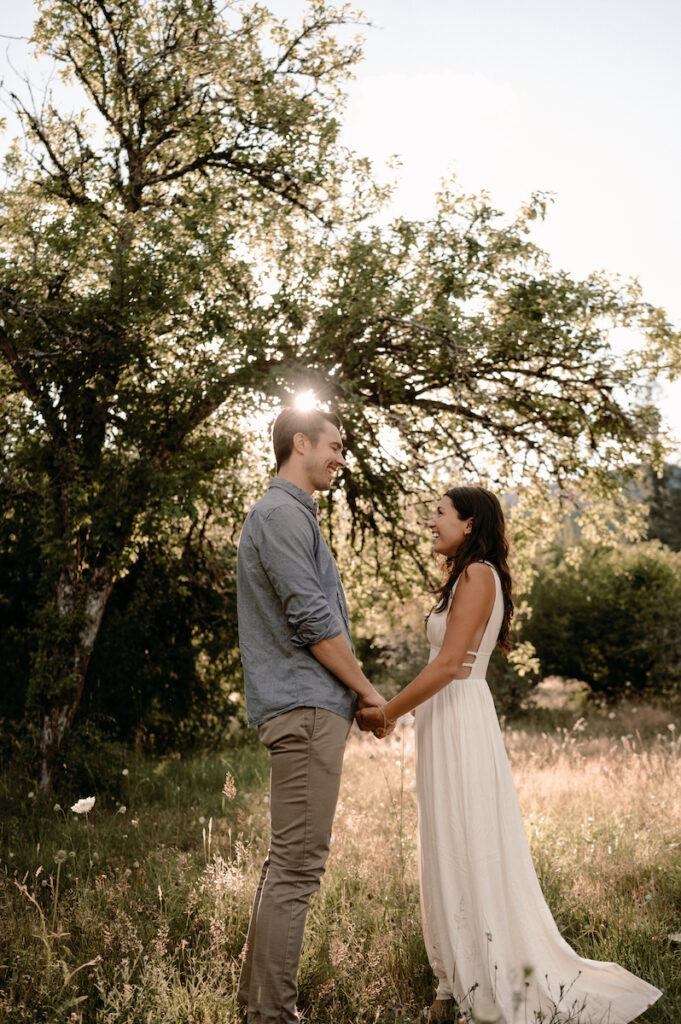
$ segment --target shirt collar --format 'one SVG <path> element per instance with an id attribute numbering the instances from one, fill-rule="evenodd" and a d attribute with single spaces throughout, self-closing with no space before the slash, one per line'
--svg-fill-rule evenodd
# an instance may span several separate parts
<path id="1" fill-rule="evenodd" d="M 295 498 L 308 508 L 316 518 L 318 513 L 318 505 L 311 495 L 293 483 L 281 477 L 277 476 L 270 481 L 269 488 L 280 488 Z"/>

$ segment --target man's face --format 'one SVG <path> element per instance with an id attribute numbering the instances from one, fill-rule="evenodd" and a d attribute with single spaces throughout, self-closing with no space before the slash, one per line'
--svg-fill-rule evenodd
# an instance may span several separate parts
<path id="1" fill-rule="evenodd" d="M 310 482 L 311 489 L 321 491 L 329 489 L 338 470 L 346 466 L 342 453 L 343 445 L 339 429 L 328 421 L 324 430 L 314 445 L 306 438 L 307 443 L 303 463 L 303 469 Z"/>

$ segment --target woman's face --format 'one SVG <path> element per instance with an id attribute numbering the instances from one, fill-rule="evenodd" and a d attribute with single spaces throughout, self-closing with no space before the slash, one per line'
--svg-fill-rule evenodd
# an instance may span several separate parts
<path id="1" fill-rule="evenodd" d="M 449 557 L 454 555 L 465 538 L 471 533 L 473 518 L 462 519 L 450 498 L 445 494 L 439 501 L 434 515 L 427 521 L 433 537 L 433 548 L 436 553 Z"/>

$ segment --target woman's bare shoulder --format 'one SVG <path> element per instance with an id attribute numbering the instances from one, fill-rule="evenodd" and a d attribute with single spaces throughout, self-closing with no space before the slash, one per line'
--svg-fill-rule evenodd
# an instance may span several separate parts
<path id="1" fill-rule="evenodd" d="M 474 591 L 480 593 L 492 592 L 495 586 L 494 577 L 494 570 L 491 564 L 483 562 L 474 562 L 467 566 L 461 575 L 460 588 L 469 592 Z"/>
<path id="2" fill-rule="evenodd" d="M 481 581 L 486 580 L 493 581 L 495 570 L 491 563 L 480 561 L 469 563 L 462 576 Z"/>

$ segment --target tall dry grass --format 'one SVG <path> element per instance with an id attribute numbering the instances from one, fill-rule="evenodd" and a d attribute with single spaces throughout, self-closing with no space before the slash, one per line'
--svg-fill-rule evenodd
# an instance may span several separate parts
<path id="1" fill-rule="evenodd" d="M 88 821 L 15 793 L 15 813 L 1 825 L 0 924 L 0 1019 L 13 1022 L 96 1022 L 100 1024 L 234 1024 L 241 1019 L 233 995 L 249 907 L 267 840 L 267 760 L 263 749 L 249 745 L 236 755 L 130 766 L 126 809 L 96 806 Z M 640 1021 L 681 1023 L 681 819 L 681 746 L 674 717 L 665 710 L 622 707 L 611 720 L 607 711 L 592 713 L 588 720 L 569 715 L 540 717 L 504 731 L 535 862 L 547 899 L 564 935 L 583 956 L 618 961 L 665 990 L 665 996 Z M 412 727 L 408 724 L 383 743 L 354 733 L 349 743 L 328 871 L 310 911 L 300 975 L 300 1003 L 305 1021 L 317 1024 L 415 1024 L 433 991 L 421 936 L 415 854 L 416 832 Z M 227 771 L 235 778 L 237 795 L 222 791 Z"/>

